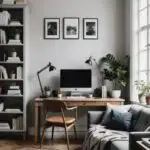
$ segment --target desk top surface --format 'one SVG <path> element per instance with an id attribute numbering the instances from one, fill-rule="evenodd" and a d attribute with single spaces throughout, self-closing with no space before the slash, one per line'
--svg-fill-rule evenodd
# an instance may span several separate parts
<path id="1" fill-rule="evenodd" d="M 36 98 L 35 100 L 36 102 L 46 100 L 56 100 L 69 101 L 73 101 L 71 102 L 76 101 L 86 101 L 84 102 L 89 101 L 89 102 L 92 101 L 105 101 L 107 102 L 112 101 L 116 101 L 123 102 L 126 100 L 119 98 L 93 98 L 95 97 L 89 98 L 84 97 L 86 98 L 81 97 L 83 98 L 78 97 L 76 98 L 72 97 L 74 98 L 68 97 L 64 97 L 60 98 L 56 97 L 49 97 L 47 98 Z"/>

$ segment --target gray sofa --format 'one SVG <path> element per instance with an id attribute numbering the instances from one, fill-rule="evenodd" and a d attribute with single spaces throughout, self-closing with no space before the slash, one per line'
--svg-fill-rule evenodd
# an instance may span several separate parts
<path id="1" fill-rule="evenodd" d="M 129 138 L 127 139 L 114 141 L 107 144 L 105 148 L 107 150 L 138 150 L 139 148 L 136 143 L 136 141 L 141 140 L 141 138 L 146 137 L 150 137 L 150 132 L 148 128 L 149 128 L 150 124 L 150 108 L 149 108 L 145 106 L 136 104 L 131 104 L 133 105 L 128 105 L 118 106 L 118 109 L 121 109 L 120 108 L 124 110 L 126 109 L 127 111 L 132 113 L 133 114 L 132 117 L 131 127 L 130 131 L 118 131 L 127 137 Z M 104 112 L 106 111 L 89 111 L 88 114 L 88 129 L 96 125 L 100 125 L 101 127 L 102 120 L 103 120 L 106 113 Z"/>

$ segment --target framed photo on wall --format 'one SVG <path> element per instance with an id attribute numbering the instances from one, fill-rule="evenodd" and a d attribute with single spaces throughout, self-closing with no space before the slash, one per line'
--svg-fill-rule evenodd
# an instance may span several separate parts
<path id="1" fill-rule="evenodd" d="M 63 38 L 66 39 L 79 39 L 79 18 L 77 17 L 65 17 L 67 18 L 63 18 Z"/>
<path id="2" fill-rule="evenodd" d="M 44 39 L 59 39 L 60 37 L 60 19 L 58 18 L 44 18 Z"/>
<path id="3" fill-rule="evenodd" d="M 98 39 L 98 18 L 83 18 L 83 39 Z"/>

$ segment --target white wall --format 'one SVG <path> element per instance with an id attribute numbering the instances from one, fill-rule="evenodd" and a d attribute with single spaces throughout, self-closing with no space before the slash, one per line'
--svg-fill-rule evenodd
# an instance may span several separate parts
<path id="1" fill-rule="evenodd" d="M 50 61 L 57 67 L 57 71 L 49 73 L 48 70 L 41 75 L 42 81 L 44 84 L 48 84 L 54 88 L 59 87 L 59 69 L 64 68 L 86 68 L 90 67 L 83 63 L 90 55 L 94 56 L 97 60 L 101 57 L 108 53 L 112 53 L 118 56 L 125 54 L 124 29 L 124 0 L 29 0 L 29 25 L 29 33 L 28 37 L 29 42 L 28 57 L 28 73 L 27 77 L 28 91 L 28 101 L 31 102 L 36 95 L 40 92 L 38 81 L 36 76 L 36 72 Z M 80 40 L 62 40 L 62 17 L 80 17 Z M 50 18 L 55 17 L 61 18 L 61 36 L 60 40 L 43 40 L 43 18 L 46 17 Z M 98 26 L 99 30 L 99 40 L 83 40 L 82 35 L 82 18 L 86 17 L 95 18 L 99 18 L 99 22 Z M 97 78 L 95 69 L 93 69 L 93 88 L 97 87 Z M 28 116 L 31 116 L 31 107 L 29 107 Z M 84 119 L 81 124 L 85 127 Z M 28 118 L 29 122 L 30 122 L 34 119 Z"/>

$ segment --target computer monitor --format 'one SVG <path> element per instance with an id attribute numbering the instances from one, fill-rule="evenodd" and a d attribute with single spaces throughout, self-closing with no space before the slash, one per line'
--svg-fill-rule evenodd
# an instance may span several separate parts
<path id="1" fill-rule="evenodd" d="M 92 74 L 91 69 L 63 69 L 61 70 L 60 71 L 60 87 L 61 91 L 71 91 L 73 92 L 78 91 L 80 92 L 85 91 L 89 91 L 89 92 L 91 91 L 92 83 Z"/>

